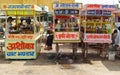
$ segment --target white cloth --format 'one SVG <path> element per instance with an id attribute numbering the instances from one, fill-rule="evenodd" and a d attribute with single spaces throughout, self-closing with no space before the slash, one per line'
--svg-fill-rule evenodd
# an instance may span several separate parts
<path id="1" fill-rule="evenodd" d="M 115 40 L 115 45 L 116 45 L 120 46 L 120 32 L 119 29 L 116 37 Z"/>

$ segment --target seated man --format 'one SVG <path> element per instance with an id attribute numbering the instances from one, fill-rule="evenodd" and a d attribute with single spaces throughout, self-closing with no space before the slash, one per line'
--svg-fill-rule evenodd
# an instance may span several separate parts
<path id="1" fill-rule="evenodd" d="M 5 32 L 10 33 L 11 32 L 12 22 L 14 19 L 12 17 L 8 17 L 7 22 L 7 26 L 6 24 L 7 28 L 7 31 Z"/>

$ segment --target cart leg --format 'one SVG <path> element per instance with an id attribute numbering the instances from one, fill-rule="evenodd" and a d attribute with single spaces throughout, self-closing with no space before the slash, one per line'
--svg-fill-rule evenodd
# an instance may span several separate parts
<path id="1" fill-rule="evenodd" d="M 88 52 L 88 45 L 89 44 L 85 43 L 85 51 L 84 58 L 87 58 Z"/>
<path id="2" fill-rule="evenodd" d="M 59 46 L 57 42 L 56 44 L 56 56 L 58 59 L 59 51 Z"/>
<path id="3" fill-rule="evenodd" d="M 101 44 L 99 43 L 97 44 L 98 46 L 97 54 L 100 55 L 101 53 Z"/>
<path id="4" fill-rule="evenodd" d="M 101 57 L 105 58 L 106 56 L 106 45 L 108 45 L 104 43 L 103 45 L 102 43 L 102 50 Z"/>
<path id="5" fill-rule="evenodd" d="M 88 44 L 87 43 L 83 43 L 82 48 L 82 53 L 83 59 L 87 58 L 88 50 Z"/>
<path id="6" fill-rule="evenodd" d="M 73 53 L 73 59 L 76 59 L 77 53 L 77 43 L 73 43 L 72 45 Z"/>
<path id="7" fill-rule="evenodd" d="M 1 50 L 0 51 L 3 52 L 3 45 L 1 41 L 0 46 Z"/>
<path id="8" fill-rule="evenodd" d="M 82 42 L 82 58 L 84 58 L 85 49 L 84 42 Z"/>

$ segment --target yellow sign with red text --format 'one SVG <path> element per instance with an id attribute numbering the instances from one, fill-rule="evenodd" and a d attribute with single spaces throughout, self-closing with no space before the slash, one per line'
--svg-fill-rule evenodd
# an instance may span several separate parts
<path id="1" fill-rule="evenodd" d="M 28 40 L 30 39 L 26 40 L 28 39 L 22 39 L 24 40 L 20 39 L 22 40 L 17 39 L 19 40 L 11 39 L 7 39 L 5 43 L 5 55 L 6 59 L 35 59 L 36 57 L 36 48 L 35 44 L 36 46 L 35 40 Z"/>

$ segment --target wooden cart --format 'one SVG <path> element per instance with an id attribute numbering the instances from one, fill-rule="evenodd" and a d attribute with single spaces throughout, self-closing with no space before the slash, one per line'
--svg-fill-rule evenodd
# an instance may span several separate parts
<path id="1" fill-rule="evenodd" d="M 111 43 L 112 43 L 112 41 L 111 37 L 112 31 L 114 27 L 113 25 L 114 21 L 113 16 L 113 11 L 115 10 L 115 6 L 114 5 L 110 5 L 94 4 L 86 4 L 86 6 L 85 4 L 81 13 L 81 25 L 83 26 L 84 30 L 84 36 L 83 40 L 84 44 L 83 51 L 83 56 L 86 57 L 87 57 L 88 49 L 89 43 L 99 44 L 102 55 L 105 56 L 106 48 L 105 49 L 106 45 L 106 44 Z M 102 50 L 101 48 L 102 46 Z"/>
<path id="2" fill-rule="evenodd" d="M 70 43 L 72 44 L 73 54 L 74 56 L 77 51 L 77 43 L 81 42 L 80 41 L 80 14 L 79 16 L 80 12 L 81 8 L 82 8 L 82 4 L 77 3 L 71 4 L 66 4 L 62 3 L 64 4 L 53 4 L 54 14 L 53 18 L 54 24 L 54 43 L 56 43 L 56 51 L 58 56 L 59 49 L 59 45 L 57 44 L 64 43 Z"/>
<path id="3" fill-rule="evenodd" d="M 40 38 L 40 34 L 42 34 L 43 30 L 41 27 L 40 23 L 39 22 L 39 17 L 41 13 L 41 8 L 35 5 L 25 4 L 10 4 L 6 5 L 2 5 L 2 11 L 3 9 L 6 13 L 6 30 L 4 31 L 6 31 L 5 35 L 6 33 L 5 44 L 5 58 L 8 59 L 36 59 L 38 54 L 40 50 L 40 41 L 39 43 Z M 13 22 L 12 20 L 11 25 L 9 28 L 7 20 L 10 16 L 11 17 L 13 18 Z"/>

